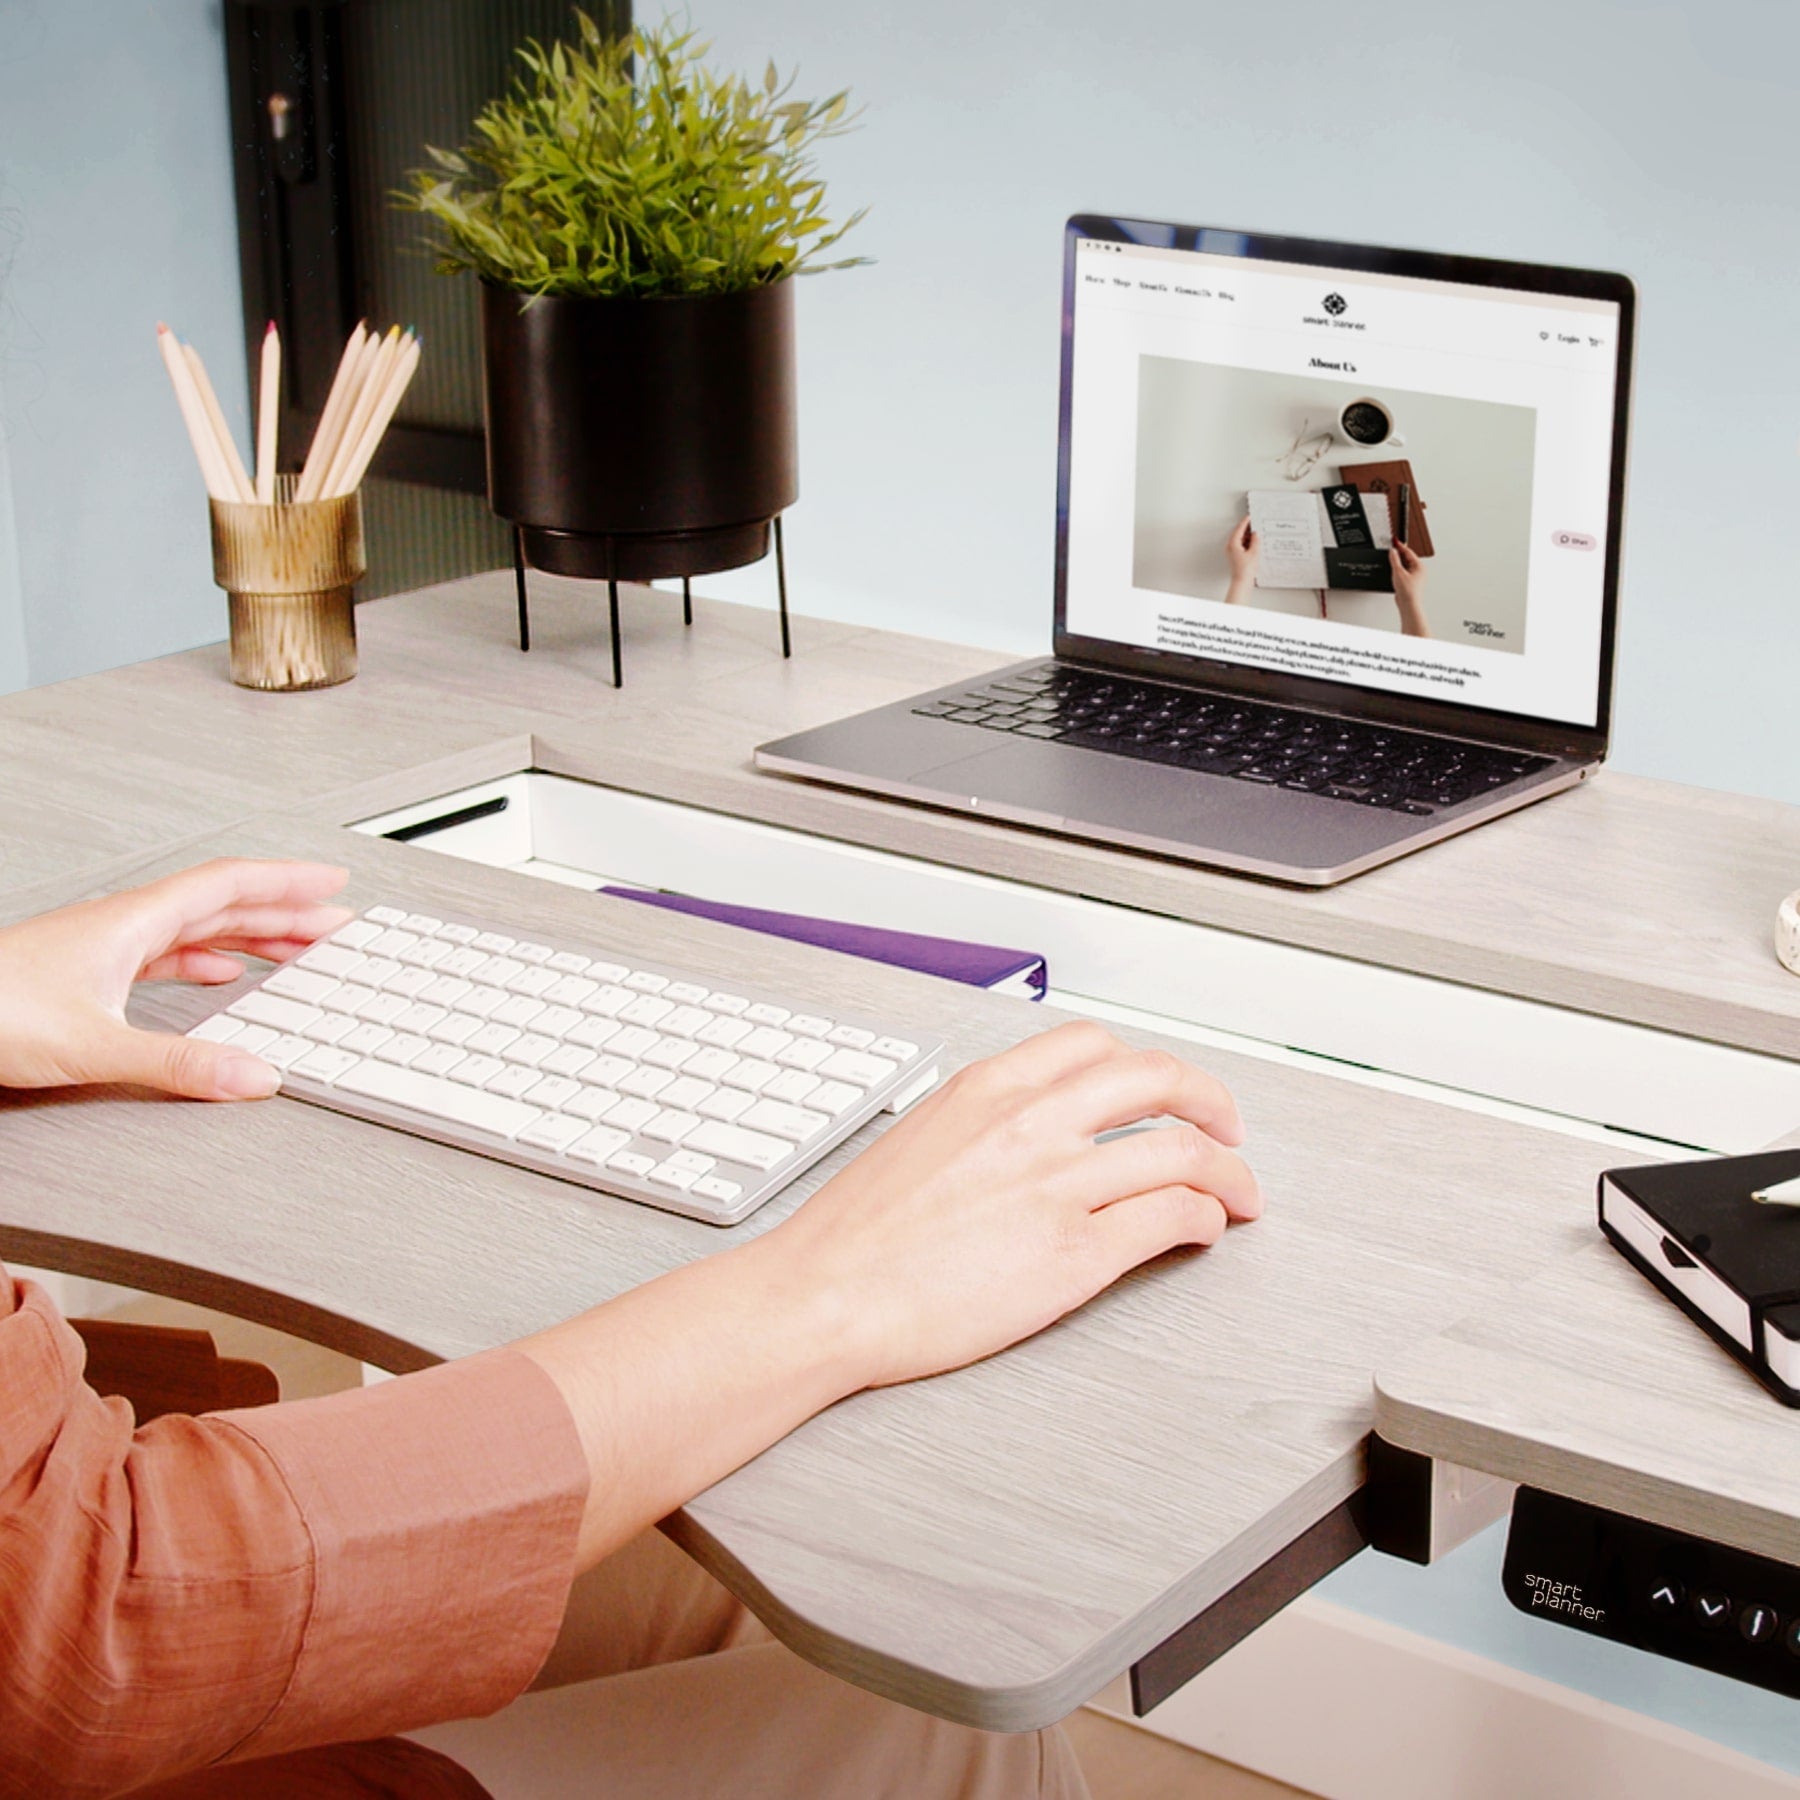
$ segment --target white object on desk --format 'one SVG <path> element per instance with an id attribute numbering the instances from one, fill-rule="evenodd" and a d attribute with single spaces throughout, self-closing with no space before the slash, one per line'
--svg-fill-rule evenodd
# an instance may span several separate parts
<path id="1" fill-rule="evenodd" d="M 1777 956 L 1784 966 L 1800 975 L 1800 890 L 1796 890 L 1782 902 L 1778 911 L 1775 932 L 1775 944 Z"/>

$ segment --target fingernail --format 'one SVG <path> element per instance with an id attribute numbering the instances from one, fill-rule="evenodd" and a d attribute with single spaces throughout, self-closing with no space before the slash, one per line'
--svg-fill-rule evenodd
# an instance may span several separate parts
<path id="1" fill-rule="evenodd" d="M 257 1099 L 270 1097 L 278 1091 L 280 1083 L 279 1071 L 260 1059 L 246 1053 L 227 1050 L 217 1059 L 215 1070 L 215 1086 L 218 1093 L 225 1098 Z"/>

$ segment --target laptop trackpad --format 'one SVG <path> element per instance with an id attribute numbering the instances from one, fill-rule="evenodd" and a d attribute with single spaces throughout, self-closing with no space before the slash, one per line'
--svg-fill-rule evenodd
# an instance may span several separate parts
<path id="1" fill-rule="evenodd" d="M 929 769 L 910 779 L 917 790 L 942 792 L 951 803 L 966 807 L 971 798 L 1099 839 L 1191 848 L 1204 860 L 1207 852 L 1233 855 L 1271 868 L 1329 869 L 1415 833 L 1419 822 L 1394 812 L 1347 805 L 1314 796 L 1055 743 L 1014 740 Z"/>

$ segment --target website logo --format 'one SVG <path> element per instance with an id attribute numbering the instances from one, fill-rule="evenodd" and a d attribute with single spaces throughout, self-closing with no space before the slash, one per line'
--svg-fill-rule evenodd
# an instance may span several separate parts
<path id="1" fill-rule="evenodd" d="M 1324 298 L 1322 304 L 1325 311 L 1334 317 L 1343 314 L 1347 308 L 1347 303 L 1342 295 L 1334 291 L 1327 294 Z"/>

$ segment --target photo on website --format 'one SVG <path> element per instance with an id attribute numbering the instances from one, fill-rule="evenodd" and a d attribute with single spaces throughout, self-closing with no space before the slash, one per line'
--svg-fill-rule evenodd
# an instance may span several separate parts
<path id="1" fill-rule="evenodd" d="M 1133 587 L 1495 651 L 1524 652 L 1537 412 L 1534 408 L 1367 385 L 1347 376 L 1270 372 L 1145 353 L 1139 356 Z"/>

